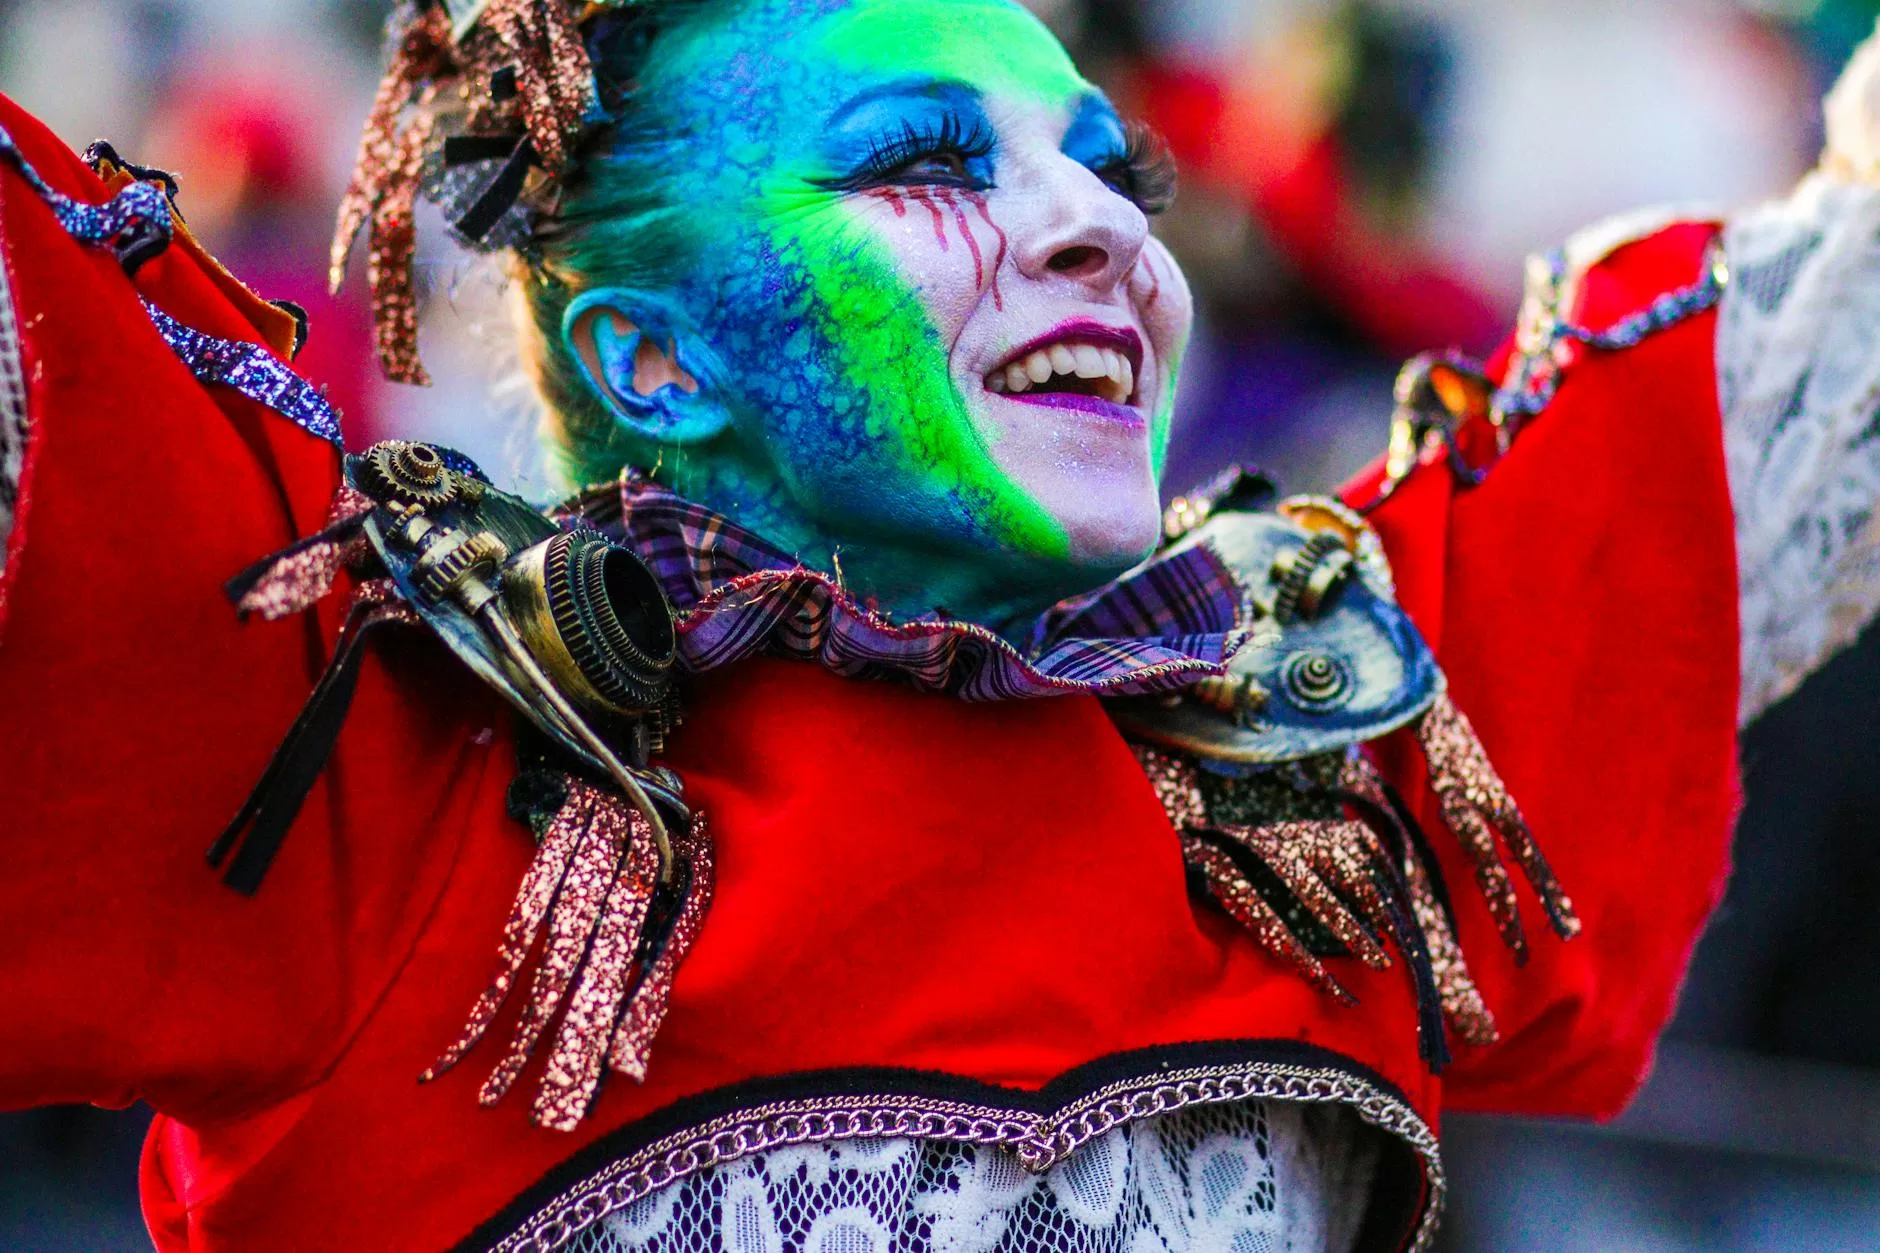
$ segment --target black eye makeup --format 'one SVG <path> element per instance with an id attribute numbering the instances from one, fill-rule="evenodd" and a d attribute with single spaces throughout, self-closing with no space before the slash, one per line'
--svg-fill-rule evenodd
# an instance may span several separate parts
<path id="1" fill-rule="evenodd" d="M 838 182 L 854 189 L 872 186 L 943 186 L 982 191 L 991 186 L 990 158 L 995 144 L 994 133 L 982 117 L 965 118 L 949 112 L 937 120 L 903 121 L 898 131 L 873 137 L 858 168 Z"/>
<path id="2" fill-rule="evenodd" d="M 920 80 L 893 83 L 865 92 L 836 112 L 822 140 L 831 176 L 816 181 L 825 188 L 845 192 L 900 188 L 940 187 L 980 192 L 992 187 L 996 135 L 983 110 L 977 92 L 959 83 Z"/>
<path id="3" fill-rule="evenodd" d="M 1131 121 L 1124 126 L 1124 142 L 1120 151 L 1109 161 L 1092 166 L 1093 172 L 1120 194 L 1131 200 L 1147 215 L 1154 216 L 1162 213 L 1172 206 L 1177 192 L 1177 174 L 1175 161 L 1159 134 L 1146 124 Z"/>

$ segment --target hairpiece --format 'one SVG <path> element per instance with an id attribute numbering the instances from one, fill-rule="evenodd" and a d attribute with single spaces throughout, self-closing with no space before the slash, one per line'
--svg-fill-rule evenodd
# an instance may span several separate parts
<path id="1" fill-rule="evenodd" d="M 552 207 L 584 133 L 606 120 L 583 28 L 605 12 L 635 8 L 635 0 L 417 0 L 402 6 L 392 23 L 390 64 L 365 125 L 353 175 L 341 203 L 330 261 L 330 286 L 339 290 L 354 239 L 369 225 L 369 264 L 378 354 L 384 374 L 393 381 L 428 384 L 417 350 L 413 265 L 416 245 L 415 202 L 420 190 L 444 207 L 455 236 L 474 248 L 524 247 L 534 213 Z"/>

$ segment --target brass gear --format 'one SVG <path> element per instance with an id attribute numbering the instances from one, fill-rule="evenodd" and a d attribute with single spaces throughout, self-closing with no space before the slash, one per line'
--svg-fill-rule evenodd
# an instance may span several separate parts
<path id="1" fill-rule="evenodd" d="M 440 453 L 429 445 L 404 441 L 384 441 L 368 449 L 363 459 L 361 488 L 380 500 L 417 505 L 427 510 L 442 508 L 458 499 L 461 489 L 461 476 L 449 469 Z"/>
<path id="2" fill-rule="evenodd" d="M 500 571 L 509 554 L 507 547 L 498 537 L 488 531 L 445 540 L 419 560 L 413 571 L 414 580 L 421 592 L 432 599 L 441 600 L 450 596 L 458 586 L 474 574 L 492 576 Z"/>
<path id="3" fill-rule="evenodd" d="M 1279 585 L 1275 595 L 1273 616 L 1283 627 L 1300 618 L 1313 619 L 1330 591 L 1353 572 L 1355 562 L 1345 540 L 1337 532 L 1323 531 L 1314 535 L 1299 549 L 1276 562 L 1273 574 Z"/>

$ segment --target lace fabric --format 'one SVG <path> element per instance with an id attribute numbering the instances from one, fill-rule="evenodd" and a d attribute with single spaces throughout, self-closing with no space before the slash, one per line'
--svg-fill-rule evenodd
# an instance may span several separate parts
<path id="1" fill-rule="evenodd" d="M 1880 523 L 1874 512 L 1880 492 L 1880 187 L 1813 175 L 1790 197 L 1732 220 L 1723 238 L 1732 273 L 1720 314 L 1717 355 L 1726 460 L 1735 514 L 1741 603 L 1743 688 L 1739 716 L 1744 724 L 1793 691 L 1810 672 L 1855 639 L 1880 607 Z"/>
<path id="2" fill-rule="evenodd" d="M 1009 1149 L 918 1139 L 850 1140 L 777 1150 L 725 1164 L 654 1193 L 583 1232 L 569 1247 L 584 1253 L 1065 1253 L 1347 1253 L 1358 1237 L 1379 1155 L 1378 1142 L 1342 1107 L 1255 1101 L 1198 1107 L 1112 1129 L 1045 1174 L 1027 1174 Z"/>

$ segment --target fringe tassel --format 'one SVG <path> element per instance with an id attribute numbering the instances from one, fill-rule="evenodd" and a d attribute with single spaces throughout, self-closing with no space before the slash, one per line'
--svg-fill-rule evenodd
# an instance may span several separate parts
<path id="1" fill-rule="evenodd" d="M 1319 959 L 1300 939 L 1252 882 L 1258 876 L 1220 844 L 1201 835 L 1183 833 L 1182 842 L 1184 857 L 1190 868 L 1200 876 L 1210 894 L 1232 918 L 1247 930 L 1264 950 L 1289 965 L 1319 989 L 1348 1007 L 1357 1005 L 1359 1000 L 1334 978 Z"/>
<path id="2" fill-rule="evenodd" d="M 403 31 L 364 128 L 354 172 L 341 203 L 329 260 L 329 284 L 336 293 L 342 284 L 348 256 L 361 230 L 371 223 L 369 280 L 372 291 L 378 353 L 383 371 L 390 380 L 427 386 L 430 380 L 419 358 L 413 261 L 416 246 L 415 201 L 422 180 L 427 149 L 437 131 L 436 103 L 458 93 L 469 105 L 467 124 L 471 136 L 513 138 L 518 158 L 525 152 L 554 181 L 572 166 L 575 146 L 599 102 L 592 63 L 569 0 L 490 0 L 461 40 L 456 38 L 447 5 L 427 5 Z M 506 187 L 504 209 L 522 192 L 529 161 L 511 171 L 514 195 Z M 415 102 L 417 115 L 401 130 L 401 117 Z"/>
<path id="3" fill-rule="evenodd" d="M 715 888 L 715 871 L 710 840 L 703 816 L 695 814 L 688 831 L 674 843 L 680 865 L 675 910 L 670 910 L 654 930 L 653 943 L 647 945 L 639 979 L 608 1054 L 612 1069 L 642 1083 L 648 1070 L 651 1045 L 667 1014 L 675 974 L 690 952 L 703 925 Z"/>
<path id="4" fill-rule="evenodd" d="M 415 255 L 415 200 L 422 174 L 425 147 L 434 131 L 433 118 L 425 111 L 401 133 L 399 118 L 421 86 L 452 72 L 454 63 L 449 15 L 441 5 L 429 8 L 408 27 L 378 92 L 363 132 L 355 169 L 341 203 L 329 260 L 329 286 L 336 295 L 343 282 L 347 258 L 361 229 L 371 222 L 368 275 L 372 292 L 378 353 L 385 376 L 393 381 L 426 385 L 430 381 L 419 360 L 416 337 L 416 305 L 412 261 Z"/>
<path id="5" fill-rule="evenodd" d="M 429 387 L 431 380 L 420 359 L 417 340 L 417 304 L 414 269 L 416 250 L 416 199 L 422 178 L 425 150 L 435 130 L 434 120 L 426 114 L 415 121 L 398 140 L 382 194 L 372 212 L 367 275 L 373 303 L 376 347 L 384 376 L 394 382 Z"/>
<path id="6" fill-rule="evenodd" d="M 1222 833 L 1248 847 L 1274 872 L 1313 916 L 1329 929 L 1344 947 L 1371 969 L 1388 969 L 1392 962 L 1376 937 L 1391 929 L 1391 911 L 1371 871 L 1384 856 L 1369 828 L 1356 822 L 1287 822 L 1261 827 L 1222 827 Z"/>
<path id="7" fill-rule="evenodd" d="M 1404 829 L 1404 850 L 1400 860 L 1414 917 L 1428 947 L 1430 964 L 1447 1024 L 1460 1038 L 1472 1046 L 1485 1047 L 1499 1041 L 1499 1030 L 1469 970 L 1455 930 L 1446 893 L 1438 888 L 1440 873 L 1420 831 L 1415 829 L 1384 779 L 1364 756 L 1348 757 L 1341 782 L 1356 796 L 1368 801 Z"/>
<path id="8" fill-rule="evenodd" d="M 1326 792 L 1363 820 L 1291 821 L 1256 827 L 1215 824 L 1208 817 L 1195 764 L 1137 745 L 1136 753 L 1181 838 L 1185 861 L 1216 901 L 1268 951 L 1345 1005 L 1357 1001 L 1326 968 L 1322 956 L 1350 955 L 1376 970 L 1391 966 L 1385 936 L 1403 957 L 1417 994 L 1420 1052 L 1434 1071 L 1450 1061 L 1445 1027 L 1473 1046 L 1494 1042 L 1497 1029 L 1463 960 L 1440 875 L 1420 831 L 1400 811 L 1386 783 L 1361 756 L 1348 761 L 1339 787 Z"/>
<path id="9" fill-rule="evenodd" d="M 1445 692 L 1417 724 L 1417 734 L 1427 760 L 1431 785 L 1439 800 L 1444 819 L 1461 843 L 1503 938 L 1522 965 L 1529 953 L 1511 878 L 1496 846 L 1497 835 L 1504 842 L 1540 899 L 1555 932 L 1564 940 L 1576 936 L 1581 928 L 1570 901 L 1556 879 L 1525 820 L 1469 722 Z"/>
<path id="10" fill-rule="evenodd" d="M 329 287 L 336 295 L 343 283 L 347 259 L 356 238 L 384 196 L 391 171 L 398 166 L 399 118 L 420 84 L 445 72 L 450 63 L 450 20 L 442 6 L 434 6 L 419 16 L 407 29 L 379 87 L 363 131 L 353 174 L 341 201 L 329 261 Z"/>
<path id="11" fill-rule="evenodd" d="M 579 28 L 566 0 L 491 0 L 478 22 L 492 32 L 503 50 L 497 56 L 481 55 L 477 60 L 508 60 L 518 68 L 517 87 L 524 123 L 540 165 L 553 176 L 560 176 L 572 162 L 572 147 L 597 103 L 593 67 Z"/>
<path id="12" fill-rule="evenodd" d="M 690 950 L 710 903 L 714 881 L 709 841 L 703 819 L 695 816 L 688 832 L 675 844 L 682 863 L 674 891 L 659 891 L 657 850 L 647 823 L 624 800 L 583 780 L 564 775 L 565 799 L 542 833 L 538 853 L 519 891 L 499 949 L 497 974 L 475 1004 L 461 1036 L 420 1079 L 429 1083 L 457 1065 L 485 1035 L 516 984 L 523 965 L 546 924 L 544 951 L 510 1047 L 478 1092 L 481 1104 L 493 1106 L 509 1092 L 565 1001 L 566 1006 L 532 1110 L 537 1126 L 572 1131 L 588 1113 L 607 1067 L 643 1081 L 651 1042 L 664 1018 L 676 969 Z"/>

